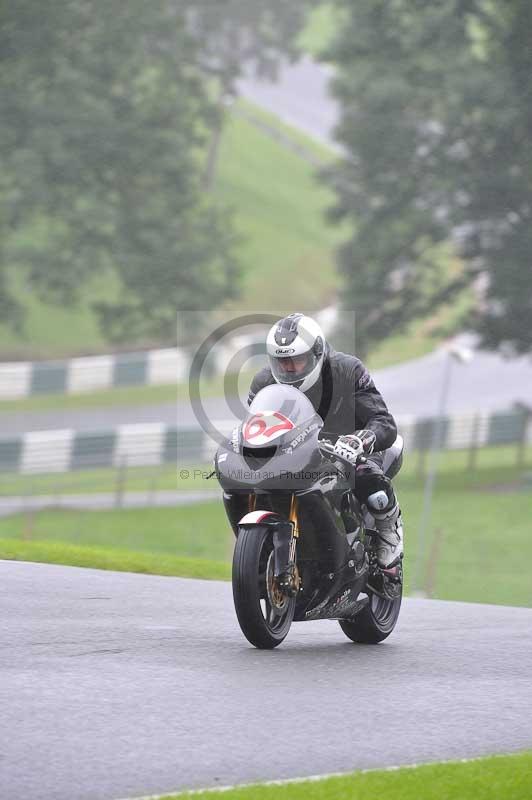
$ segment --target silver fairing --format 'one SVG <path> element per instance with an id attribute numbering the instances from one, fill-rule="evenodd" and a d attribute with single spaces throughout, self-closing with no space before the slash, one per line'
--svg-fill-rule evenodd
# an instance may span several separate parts
<path id="1" fill-rule="evenodd" d="M 266 387 L 258 393 L 249 407 L 247 416 L 239 427 L 238 435 L 227 441 L 218 449 L 215 459 L 215 467 L 218 479 L 223 489 L 230 492 L 248 492 L 253 488 L 265 491 L 303 491 L 316 482 L 323 467 L 321 455 L 318 446 L 318 436 L 323 426 L 323 422 L 306 396 L 294 387 L 274 384 Z"/>

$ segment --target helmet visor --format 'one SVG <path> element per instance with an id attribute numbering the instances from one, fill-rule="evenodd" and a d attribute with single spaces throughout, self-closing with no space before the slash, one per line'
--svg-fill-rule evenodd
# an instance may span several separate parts
<path id="1" fill-rule="evenodd" d="M 280 383 L 292 385 L 296 385 L 304 380 L 313 370 L 319 361 L 314 352 L 310 351 L 301 355 L 287 356 L 269 356 L 270 365 L 273 376 Z"/>

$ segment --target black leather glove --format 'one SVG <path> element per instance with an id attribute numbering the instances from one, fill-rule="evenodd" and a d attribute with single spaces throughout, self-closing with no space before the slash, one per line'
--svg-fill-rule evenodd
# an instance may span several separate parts
<path id="1" fill-rule="evenodd" d="M 374 452 L 374 448 L 376 443 L 376 435 L 373 431 L 366 429 L 363 429 L 355 431 L 355 435 L 362 443 L 365 455 L 369 455 Z"/>

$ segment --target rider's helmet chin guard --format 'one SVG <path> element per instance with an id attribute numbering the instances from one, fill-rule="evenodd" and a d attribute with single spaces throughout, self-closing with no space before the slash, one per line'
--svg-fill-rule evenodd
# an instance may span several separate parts
<path id="1" fill-rule="evenodd" d="M 321 373 L 325 354 L 325 340 L 323 332 L 318 324 L 311 318 L 299 313 L 294 313 L 282 319 L 271 328 L 268 334 L 266 343 L 269 362 L 273 377 L 277 383 L 290 385 L 304 392 L 309 390 L 317 381 Z"/>

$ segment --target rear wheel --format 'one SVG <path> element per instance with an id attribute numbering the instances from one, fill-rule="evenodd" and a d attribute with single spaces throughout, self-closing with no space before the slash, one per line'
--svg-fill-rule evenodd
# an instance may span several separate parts
<path id="1" fill-rule="evenodd" d="M 395 597 L 388 597 L 384 594 L 372 592 L 368 586 L 368 603 L 360 613 L 352 620 L 339 620 L 340 626 L 348 638 L 357 643 L 377 644 L 387 638 L 393 631 L 397 622 L 400 610 L 402 598 L 402 565 L 398 565 L 397 569 L 399 582 L 395 582 Z"/>
<path id="2" fill-rule="evenodd" d="M 273 579 L 274 573 L 273 528 L 269 526 L 259 525 L 240 528 L 234 551 L 232 576 L 233 594 L 236 613 L 242 631 L 250 643 L 261 649 L 272 649 L 281 643 L 289 631 L 295 612 L 296 598 L 282 594 L 275 588 Z"/>

